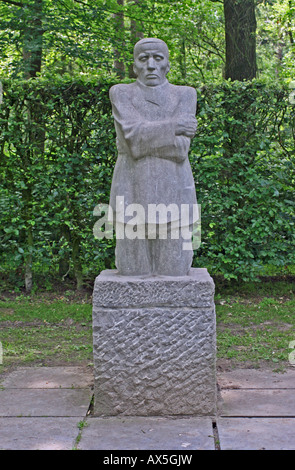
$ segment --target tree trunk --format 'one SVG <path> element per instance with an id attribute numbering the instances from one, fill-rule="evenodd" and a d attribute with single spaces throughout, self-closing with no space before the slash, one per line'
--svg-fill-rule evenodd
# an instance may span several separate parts
<path id="1" fill-rule="evenodd" d="M 22 209 L 23 213 L 22 215 L 25 222 L 25 242 L 24 253 L 25 251 L 24 260 L 24 268 L 25 274 L 24 273 L 25 288 L 25 292 L 30 293 L 32 288 L 33 280 L 32 264 L 33 260 L 33 251 L 34 245 L 33 232 L 31 223 L 32 217 L 32 188 L 29 182 L 25 181 L 26 188 L 22 192 L 23 207 Z"/>
<path id="2" fill-rule="evenodd" d="M 24 73 L 26 79 L 34 78 L 41 70 L 42 57 L 43 39 L 43 26 L 42 22 L 43 4 L 43 0 L 34 0 L 34 3 L 30 7 L 28 11 L 28 20 L 23 35 L 23 51 Z"/>
<path id="3" fill-rule="evenodd" d="M 292 29 L 292 23 L 291 18 L 292 20 L 291 13 L 293 10 L 294 12 L 292 2 L 293 1 L 289 0 L 288 4 L 289 8 L 288 13 L 288 31 L 290 42 L 293 46 L 294 44 L 294 39 Z"/>
<path id="4" fill-rule="evenodd" d="M 34 2 L 31 6 L 29 10 L 29 16 L 25 31 L 24 30 L 23 49 L 24 69 L 25 77 L 27 79 L 36 77 L 41 71 L 42 56 L 43 42 L 43 26 L 42 22 L 43 4 L 43 0 L 34 0 Z"/>
<path id="5" fill-rule="evenodd" d="M 185 38 L 181 38 L 179 44 L 179 65 L 182 79 L 185 80 L 187 75 L 186 64 L 186 51 Z"/>
<path id="6" fill-rule="evenodd" d="M 59 260 L 59 275 L 63 281 L 65 277 L 69 274 L 70 268 L 70 263 L 69 254 L 65 249 L 63 253 L 60 257 Z M 68 226 L 64 224 L 61 228 L 61 232 L 60 234 L 67 244 L 68 246 L 70 243 L 70 231 Z"/>
<path id="7" fill-rule="evenodd" d="M 118 35 L 117 42 L 119 46 L 114 48 L 114 69 L 119 78 L 125 78 L 125 66 L 124 62 L 122 58 L 122 53 L 124 48 L 125 40 L 125 33 L 124 12 L 120 11 L 113 15 L 114 23 L 114 28 Z M 118 6 L 123 7 L 124 5 L 124 0 L 117 0 Z"/>
<path id="8" fill-rule="evenodd" d="M 256 27 L 255 4 L 255 0 L 224 0 L 225 33 L 226 45 L 226 55 L 225 78 L 233 80 L 250 80 L 256 77 L 257 66 L 256 63 Z"/>
<path id="9" fill-rule="evenodd" d="M 80 241 L 78 238 L 74 238 L 72 248 L 72 257 L 74 269 L 74 272 L 76 280 L 76 286 L 77 290 L 81 290 L 83 286 L 83 275 L 81 262 L 80 257 Z"/>
<path id="10" fill-rule="evenodd" d="M 143 25 L 134 19 L 131 19 L 130 26 L 130 40 L 132 49 L 131 54 L 133 54 L 133 48 L 136 42 L 137 42 L 144 37 L 143 29 Z M 133 69 L 133 63 L 129 65 L 128 72 L 128 77 L 131 78 L 136 78 L 136 76 Z M 140 7 L 141 1 L 142 0 L 135 0 L 133 3 Z"/>
<path id="11" fill-rule="evenodd" d="M 24 261 L 25 265 L 25 289 L 27 293 L 30 293 L 32 289 L 33 278 L 32 269 L 32 264 L 33 258 L 32 254 L 33 244 L 33 239 L 32 228 L 28 226 L 27 231 L 27 239 L 26 248 L 28 252 L 25 257 Z"/>

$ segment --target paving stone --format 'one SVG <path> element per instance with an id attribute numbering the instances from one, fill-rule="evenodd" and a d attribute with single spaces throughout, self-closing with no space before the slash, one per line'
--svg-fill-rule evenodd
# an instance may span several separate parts
<path id="1" fill-rule="evenodd" d="M 283 389 L 267 390 L 263 389 L 259 390 L 235 390 L 221 390 L 221 402 L 219 405 L 219 414 L 222 416 L 242 416 L 246 417 L 257 416 L 295 416 L 295 393 L 292 391 Z"/>
<path id="2" fill-rule="evenodd" d="M 84 417 L 88 410 L 91 398 L 91 394 L 90 390 L 80 389 L 73 390 L 69 389 L 5 389 L 0 391 L 0 416 L 12 416 L 16 417 L 23 416 L 71 416 Z"/>
<path id="3" fill-rule="evenodd" d="M 90 388 L 93 384 L 93 371 L 85 367 L 24 367 L 16 370 L 7 375 L 1 382 L 1 386 L 5 388 L 85 388 Z"/>
<path id="4" fill-rule="evenodd" d="M 285 389 L 283 388 L 295 389 L 295 368 L 292 368 L 283 373 L 276 373 L 269 371 L 253 369 L 237 369 L 232 371 L 219 373 L 217 378 L 220 389 L 247 389 L 251 388 L 258 389 Z"/>
<path id="5" fill-rule="evenodd" d="M 23 450 L 65 450 L 72 449 L 79 432 L 77 425 L 86 415 L 91 398 L 92 375 L 88 368 L 72 367 L 47 367 L 35 368 L 20 368 L 7 375 L 2 381 L 3 390 L 0 387 L 0 449 Z M 254 450 L 258 449 L 277 450 L 295 450 L 295 412 L 294 375 L 293 368 L 282 375 L 264 371 L 243 369 L 219 374 L 219 384 L 221 388 L 221 415 L 217 420 L 221 450 Z M 79 449 L 142 450 L 167 450 L 214 449 L 214 444 L 211 420 L 207 417 L 199 418 L 112 417 L 106 418 L 88 416 L 87 421 L 88 426 L 83 428 Z"/>
<path id="6" fill-rule="evenodd" d="M 217 422 L 221 450 L 295 450 L 295 418 L 219 418 Z"/>
<path id="7" fill-rule="evenodd" d="M 0 450 L 72 450 L 79 432 L 77 425 L 78 423 L 78 418 L 0 418 Z"/>
<path id="8" fill-rule="evenodd" d="M 148 417 L 131 417 L 121 418 L 117 417 L 103 418 L 92 417 L 87 419 L 88 426 L 84 427 L 82 432 L 82 436 L 77 449 L 86 450 L 161 450 L 214 450 L 214 442 L 211 419 L 207 418 L 190 418 L 176 419 Z"/>

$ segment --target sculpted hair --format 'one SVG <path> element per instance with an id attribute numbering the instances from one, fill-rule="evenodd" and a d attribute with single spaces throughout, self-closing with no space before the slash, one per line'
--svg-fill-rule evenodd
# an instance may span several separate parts
<path id="1" fill-rule="evenodd" d="M 147 43 L 153 43 L 161 45 L 164 49 L 167 56 L 169 59 L 169 52 L 167 44 L 162 40 L 157 38 L 143 38 L 136 43 L 134 47 L 134 58 L 135 58 L 139 51 L 141 46 Z"/>

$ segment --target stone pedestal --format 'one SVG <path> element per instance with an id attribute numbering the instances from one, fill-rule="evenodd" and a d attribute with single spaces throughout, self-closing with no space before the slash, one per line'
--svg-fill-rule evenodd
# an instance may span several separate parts
<path id="1" fill-rule="evenodd" d="M 214 294 L 214 283 L 206 269 L 192 268 L 188 276 L 182 277 L 155 277 L 143 278 L 119 276 L 115 270 L 105 270 L 96 278 L 93 296 L 93 332 L 94 354 L 94 414 L 101 416 L 128 415 L 153 416 L 171 416 L 175 415 L 214 416 L 216 411 L 216 373 L 215 369 L 216 341 Z"/>

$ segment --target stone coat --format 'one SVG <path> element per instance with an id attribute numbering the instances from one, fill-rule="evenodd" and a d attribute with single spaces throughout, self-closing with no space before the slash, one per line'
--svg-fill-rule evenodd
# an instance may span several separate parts
<path id="1" fill-rule="evenodd" d="M 118 158 L 115 166 L 111 189 L 110 204 L 114 211 L 116 219 L 120 222 L 126 223 L 125 209 L 130 204 L 141 204 L 146 212 L 149 204 L 176 204 L 180 208 L 180 204 L 197 204 L 194 181 L 188 157 L 190 137 L 175 135 L 176 119 L 183 115 L 191 115 L 195 116 L 197 99 L 195 89 L 187 86 L 176 86 L 171 84 L 166 80 L 162 85 L 151 87 L 146 86 L 137 81 L 130 84 L 120 84 L 113 86 L 110 90 L 110 96 L 117 137 Z M 124 206 L 116 207 L 116 196 L 124 196 Z M 180 220 L 177 215 L 168 215 L 168 221 Z"/>

